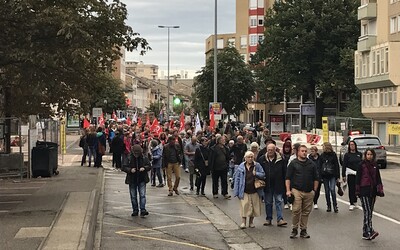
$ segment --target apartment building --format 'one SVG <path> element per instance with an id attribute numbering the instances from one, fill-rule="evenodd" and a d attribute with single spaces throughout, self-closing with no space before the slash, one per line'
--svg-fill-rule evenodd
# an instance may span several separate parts
<path id="1" fill-rule="evenodd" d="M 361 33 L 355 54 L 355 85 L 361 90 L 362 96 L 362 113 L 367 117 L 373 119 L 373 133 L 379 136 L 384 144 L 399 144 L 398 135 L 388 135 L 387 125 L 400 123 L 400 107 L 398 87 L 400 83 L 400 0 L 361 0 L 361 5 L 358 9 L 358 18 L 361 24 Z"/>
<path id="2" fill-rule="evenodd" d="M 268 9 L 272 7 L 274 0 L 236 0 L 236 33 L 220 34 L 217 35 L 217 48 L 222 49 L 227 46 L 232 46 L 236 48 L 242 56 L 244 61 L 247 62 L 250 60 L 250 55 L 256 53 L 259 42 L 264 39 L 264 24 L 265 14 Z M 267 114 L 274 112 L 282 111 L 283 105 L 270 105 L 270 103 L 260 102 L 260 98 L 259 93 L 256 93 L 252 100 L 248 104 L 247 110 L 240 115 L 239 120 L 249 123 L 254 123 L 260 120 L 264 121 L 268 121 Z M 205 42 L 205 50 L 206 60 L 212 55 L 214 48 L 214 35 L 210 35 Z"/>
<path id="3" fill-rule="evenodd" d="M 127 71 L 131 71 L 133 74 L 139 77 L 144 77 L 148 79 L 154 80 L 158 80 L 158 69 L 159 69 L 158 65 L 150 64 L 144 64 L 141 60 L 140 62 L 132 61 L 127 61 L 126 64 L 126 69 Z"/>

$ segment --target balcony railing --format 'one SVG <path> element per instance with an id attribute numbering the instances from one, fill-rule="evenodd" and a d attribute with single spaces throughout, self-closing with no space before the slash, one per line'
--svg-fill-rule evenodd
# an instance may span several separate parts
<path id="1" fill-rule="evenodd" d="M 359 36 L 359 40 L 357 46 L 357 50 L 361 52 L 366 51 L 368 51 L 372 48 L 370 47 L 376 45 L 377 37 L 376 35 L 365 35 L 360 37 Z"/>
<path id="2" fill-rule="evenodd" d="M 358 20 L 364 20 L 373 19 L 377 17 L 377 4 L 375 3 L 368 3 L 363 5 L 358 8 Z"/>

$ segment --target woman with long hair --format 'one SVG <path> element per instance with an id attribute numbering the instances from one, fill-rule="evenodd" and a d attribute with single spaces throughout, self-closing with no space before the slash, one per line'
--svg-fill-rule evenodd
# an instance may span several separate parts
<path id="1" fill-rule="evenodd" d="M 337 181 L 339 183 L 340 173 L 338 159 L 336 153 L 333 149 L 332 145 L 328 142 L 323 142 L 323 152 L 320 157 L 321 158 L 320 162 L 320 166 L 323 183 L 324 183 L 325 195 L 327 206 L 327 212 L 332 212 L 332 202 L 333 204 L 334 213 L 338 213 L 338 209 L 335 189 Z M 331 199 L 332 196 L 332 201 Z"/>
<path id="2" fill-rule="evenodd" d="M 322 184 L 321 175 L 321 171 L 320 166 L 321 166 L 320 162 L 321 158 L 319 152 L 318 154 L 318 149 L 316 146 L 312 146 L 311 148 L 310 146 L 310 153 L 308 156 L 308 158 L 314 162 L 316 164 L 318 173 L 319 173 L 319 178 L 320 176 L 318 187 L 316 191 L 315 189 L 314 201 L 313 199 L 314 205 L 314 209 L 318 209 L 318 200 L 320 195 L 320 191 Z"/>
<path id="3" fill-rule="evenodd" d="M 348 187 L 349 203 L 350 201 L 349 211 L 353 211 L 357 202 L 357 198 L 355 194 L 356 178 L 356 174 L 360 166 L 362 159 L 362 153 L 357 150 L 357 146 L 355 142 L 356 141 L 350 141 L 348 145 L 348 152 L 344 155 L 342 169 L 342 174 L 343 182 L 347 182 Z"/>
<path id="4" fill-rule="evenodd" d="M 234 196 L 239 198 L 240 202 L 240 214 L 242 218 L 242 222 L 240 226 L 241 230 L 242 229 L 246 228 L 246 220 L 249 216 L 249 228 L 254 228 L 255 227 L 253 222 L 254 218 L 261 216 L 261 198 L 263 190 L 262 188 L 258 189 L 255 188 L 255 184 L 256 178 L 263 180 L 265 176 L 264 170 L 260 164 L 254 161 L 254 153 L 250 151 L 247 151 L 244 156 L 245 162 L 241 163 L 238 167 L 235 173 L 234 182 Z"/>
<path id="5" fill-rule="evenodd" d="M 372 216 L 376 199 L 376 196 L 383 197 L 384 195 L 383 186 L 380 174 L 379 168 L 376 161 L 376 152 L 372 149 L 367 149 L 364 153 L 364 158 L 357 172 L 356 177 L 356 194 L 360 199 L 362 204 L 364 216 L 363 223 L 363 232 L 362 239 L 369 240 L 373 240 L 380 234 L 372 228 Z"/>

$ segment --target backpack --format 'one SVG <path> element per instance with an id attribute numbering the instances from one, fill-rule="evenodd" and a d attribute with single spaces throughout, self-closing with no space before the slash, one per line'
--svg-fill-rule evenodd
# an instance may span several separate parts
<path id="1" fill-rule="evenodd" d="M 323 160 L 325 161 L 322 164 L 322 175 L 325 176 L 329 176 L 334 175 L 334 165 L 331 161 L 327 160 Z"/>

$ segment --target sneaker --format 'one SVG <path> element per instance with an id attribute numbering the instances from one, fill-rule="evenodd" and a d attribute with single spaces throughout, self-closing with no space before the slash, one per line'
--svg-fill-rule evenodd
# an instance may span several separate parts
<path id="1" fill-rule="evenodd" d="M 314 204 L 314 209 L 318 209 L 318 204 Z"/>
<path id="2" fill-rule="evenodd" d="M 267 222 L 263 223 L 264 226 L 268 226 L 272 225 L 271 220 L 267 220 L 265 221 Z"/>
<path id="3" fill-rule="evenodd" d="M 365 240 L 371 240 L 370 236 L 368 235 L 370 234 L 363 234 L 362 239 Z"/>
<path id="4" fill-rule="evenodd" d="M 328 207 L 326 211 L 327 212 L 331 212 L 331 207 Z"/>
<path id="5" fill-rule="evenodd" d="M 250 223 L 249 226 L 249 228 L 255 228 L 255 227 L 254 223 Z"/>
<path id="6" fill-rule="evenodd" d="M 240 229 L 245 229 L 246 228 L 246 224 L 244 223 L 243 222 L 240 226 Z"/>
<path id="7" fill-rule="evenodd" d="M 155 187 L 164 187 L 164 184 L 160 183 L 160 184 Z"/>
<path id="8" fill-rule="evenodd" d="M 174 191 L 176 195 L 180 195 L 180 193 L 177 189 L 175 190 Z"/>
<path id="9" fill-rule="evenodd" d="M 218 195 L 213 195 L 213 198 L 216 199 L 218 198 Z"/>
<path id="10" fill-rule="evenodd" d="M 173 196 L 173 192 L 171 191 L 169 191 L 168 196 Z"/>
<path id="11" fill-rule="evenodd" d="M 354 205 L 350 205 L 349 208 L 350 211 L 352 211 L 356 208 L 355 207 Z"/>
<path id="12" fill-rule="evenodd" d="M 148 214 L 149 216 L 149 212 L 145 210 L 144 210 L 140 212 L 140 216 L 143 217 L 147 216 Z"/>
<path id="13" fill-rule="evenodd" d="M 297 228 L 293 228 L 291 234 L 290 233 L 290 238 L 292 238 L 292 239 L 297 237 L 298 231 L 298 229 Z"/>
<path id="14" fill-rule="evenodd" d="M 232 182 L 234 180 L 231 178 L 229 178 L 229 182 Z"/>
<path id="15" fill-rule="evenodd" d="M 379 233 L 377 231 L 373 231 L 371 235 L 370 236 L 371 241 L 372 240 L 376 238 L 378 235 L 379 237 Z"/>
<path id="16" fill-rule="evenodd" d="M 157 185 L 155 184 L 151 184 L 152 187 L 155 187 Z"/>
<path id="17" fill-rule="evenodd" d="M 134 211 L 131 215 L 133 217 L 138 216 L 138 211 Z"/>
<path id="18" fill-rule="evenodd" d="M 290 211 L 294 210 L 293 209 L 293 205 L 291 203 L 289 206 Z"/>
<path id="19" fill-rule="evenodd" d="M 277 222 L 277 226 L 283 226 L 287 225 L 287 222 L 284 220 L 282 219 Z"/>
<path id="20" fill-rule="evenodd" d="M 284 207 L 284 209 L 289 209 L 289 205 L 287 204 L 285 204 Z"/>
<path id="21" fill-rule="evenodd" d="M 187 173 L 189 173 L 189 169 L 186 168 L 185 171 Z"/>
<path id="22" fill-rule="evenodd" d="M 224 196 L 225 199 L 230 199 L 231 197 L 232 196 L 227 194 L 225 195 Z"/>
<path id="23" fill-rule="evenodd" d="M 310 238 L 310 236 L 307 232 L 306 229 L 302 229 L 300 233 L 300 237 L 303 238 Z"/>
<path id="24" fill-rule="evenodd" d="M 338 207 L 334 207 L 334 213 L 338 213 Z"/>

